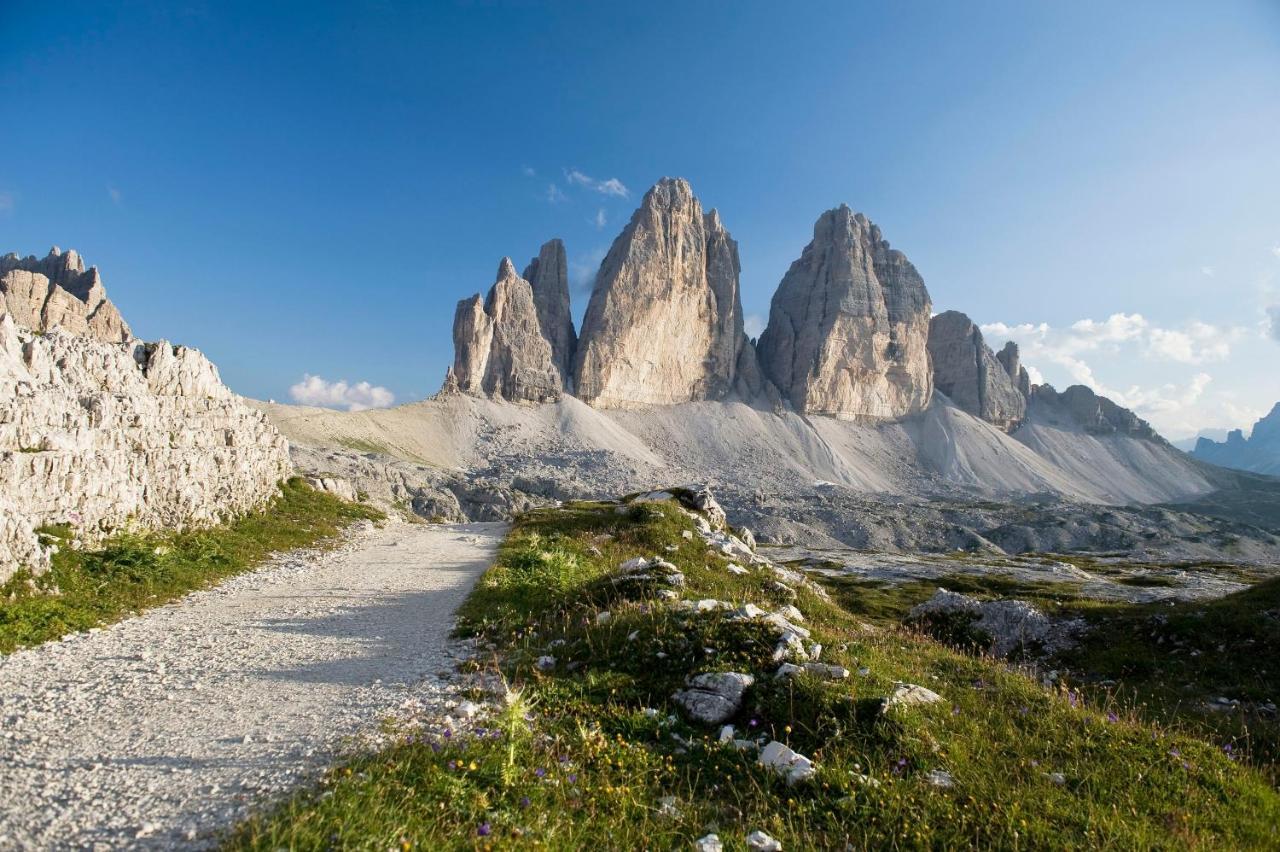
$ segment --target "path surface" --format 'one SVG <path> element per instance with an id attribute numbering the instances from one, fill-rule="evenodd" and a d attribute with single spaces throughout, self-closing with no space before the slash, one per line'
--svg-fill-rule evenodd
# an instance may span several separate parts
<path id="1" fill-rule="evenodd" d="M 367 525 L 337 551 L 289 553 L 263 568 L 103 630 L 0 658 L 0 848 L 165 848 L 211 844 L 214 834 L 243 816 L 252 803 L 285 790 L 322 768 L 354 737 L 374 736 L 386 716 L 441 705 L 449 693 L 438 673 L 448 670 L 458 649 L 447 641 L 455 610 L 492 557 L 506 529 L 502 524 L 441 525 L 391 524 L 380 530 Z"/>

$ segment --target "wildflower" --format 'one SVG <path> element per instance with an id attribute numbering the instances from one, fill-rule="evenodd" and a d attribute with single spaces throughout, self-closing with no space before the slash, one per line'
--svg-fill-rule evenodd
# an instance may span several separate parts
<path id="1" fill-rule="evenodd" d="M 521 808 L 526 808 L 530 806 L 531 802 L 530 798 L 527 795 L 521 798 L 519 803 Z"/>
<path id="2" fill-rule="evenodd" d="M 567 777 L 570 784 L 575 784 L 577 780 L 577 775 L 574 773 L 570 773 Z"/>
<path id="3" fill-rule="evenodd" d="M 486 822 L 479 825 L 477 829 L 477 834 L 482 837 L 487 836 L 491 833 L 491 828 L 490 824 Z"/>
<path id="4" fill-rule="evenodd" d="M 449 770 L 453 770 L 457 767 L 457 762 L 453 760 L 450 760 L 447 765 Z"/>
<path id="5" fill-rule="evenodd" d="M 452 732 L 450 729 L 446 728 L 443 732 L 442 736 L 447 739 L 452 738 Z"/>
<path id="6" fill-rule="evenodd" d="M 960 714 L 960 709 L 957 705 L 953 705 L 951 709 L 951 715 L 955 716 Z"/>
<path id="7" fill-rule="evenodd" d="M 534 770 L 535 777 L 543 778 L 546 774 L 546 770 L 540 767 Z"/>
<path id="8" fill-rule="evenodd" d="M 759 726 L 759 719 L 752 717 L 749 722 L 749 726 L 753 728 Z"/>
<path id="9" fill-rule="evenodd" d="M 471 761 L 468 767 L 469 770 L 474 771 L 477 769 L 477 765 L 475 761 Z"/>
<path id="10" fill-rule="evenodd" d="M 1118 716 L 1113 712 L 1108 712 L 1107 717 L 1107 721 L 1110 723 L 1116 723 L 1118 720 Z"/>
<path id="11" fill-rule="evenodd" d="M 1175 747 L 1169 750 L 1169 755 L 1176 758 L 1181 756 L 1179 749 Z"/>

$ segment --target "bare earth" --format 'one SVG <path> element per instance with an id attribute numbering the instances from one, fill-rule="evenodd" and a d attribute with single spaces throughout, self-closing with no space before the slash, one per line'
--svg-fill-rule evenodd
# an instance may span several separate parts
<path id="1" fill-rule="evenodd" d="M 368 524 L 337 551 L 288 553 L 261 569 L 105 629 L 0 658 L 0 848 L 158 848 L 209 844 L 255 802 L 285 791 L 331 762 L 346 747 L 375 740 L 384 718 L 445 706 L 450 690 L 441 676 L 460 649 L 448 641 L 454 612 L 492 558 L 506 530 L 503 524 L 439 526 L 393 523 L 379 530 Z"/>

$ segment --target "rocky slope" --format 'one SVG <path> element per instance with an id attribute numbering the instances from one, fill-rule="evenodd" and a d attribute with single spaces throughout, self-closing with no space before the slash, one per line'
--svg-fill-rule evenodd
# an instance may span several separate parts
<path id="1" fill-rule="evenodd" d="M 43 526 L 69 524 L 81 540 L 92 541 L 126 526 L 171 528 L 206 523 L 253 508 L 277 494 L 277 484 L 291 472 L 285 440 L 262 414 L 244 405 L 220 380 L 215 367 L 197 351 L 163 341 L 148 344 L 134 339 L 105 295 L 96 268 L 85 272 L 77 254 L 54 252 L 42 262 L 5 260 L 4 283 L 44 280 L 51 295 L 39 313 L 21 312 L 34 304 L 5 291 L 9 313 L 0 317 L 0 583 L 21 567 L 44 569 L 50 556 L 38 532 Z M 78 322 L 54 321 L 48 305 L 57 299 L 74 301 Z M 21 319 L 37 323 L 37 332 L 18 324 Z"/>
<path id="2" fill-rule="evenodd" d="M 478 294 L 457 304 L 454 325 L 455 360 L 446 378 L 446 386 L 467 393 L 523 402 L 542 402 L 559 398 L 564 386 L 564 378 L 555 362 L 555 353 L 543 329 L 533 285 L 517 274 L 509 258 L 503 258 L 495 282 L 483 302 Z"/>
<path id="3" fill-rule="evenodd" d="M 763 370 L 797 411 L 853 419 L 894 419 L 920 412 L 928 405 L 933 388 L 927 347 L 931 303 L 922 278 L 902 253 L 892 249 L 873 223 L 843 205 L 822 215 L 815 224 L 813 240 L 786 274 L 772 300 L 769 323 L 758 344 Z"/>
<path id="4" fill-rule="evenodd" d="M 1231 430 L 1221 442 L 1202 437 L 1197 440 L 1192 453 L 1197 458 L 1210 463 L 1237 469 L 1272 475 L 1280 475 L 1280 402 L 1254 424 L 1250 436 L 1246 440 L 1241 429 Z"/>
<path id="5" fill-rule="evenodd" d="M 686 180 L 665 178 L 647 192 L 642 203 L 602 263 L 582 325 L 574 366 L 574 384 L 578 398 L 602 408 L 620 408 L 726 398 L 735 387 L 741 362 L 754 374 L 754 359 L 742 355 L 750 347 L 745 334 L 739 292 L 738 248 L 714 210 L 705 214 Z"/>
<path id="6" fill-rule="evenodd" d="M 30 255 L 24 258 L 12 253 L 0 258 L 0 316 L 9 315 L 17 325 L 43 332 L 59 327 L 72 334 L 88 335 L 107 342 L 125 342 L 133 335 L 118 310 L 107 298 L 97 267 L 85 268 L 82 258 L 73 249 L 63 253 L 56 245 L 43 260 Z"/>
<path id="7" fill-rule="evenodd" d="M 999 359 L 986 344 L 978 327 L 965 315 L 956 311 L 947 311 L 932 318 L 929 329 L 928 346 L 935 388 L 961 409 L 1006 431 L 1012 430 L 1025 416 L 1026 396 L 1013 382 L 1021 370 L 1015 343 L 1011 351 L 1007 346 Z"/>

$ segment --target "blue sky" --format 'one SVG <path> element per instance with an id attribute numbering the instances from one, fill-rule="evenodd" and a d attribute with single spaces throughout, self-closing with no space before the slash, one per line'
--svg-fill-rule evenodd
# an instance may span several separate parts
<path id="1" fill-rule="evenodd" d="M 204 349 L 239 393 L 284 399 L 305 374 L 384 387 L 400 402 L 435 392 L 451 357 L 450 328 L 455 300 L 488 287 L 503 254 L 522 265 L 549 236 L 561 236 L 584 283 L 646 188 L 663 174 L 688 177 L 706 207 L 717 207 L 742 249 L 744 310 L 763 320 L 776 283 L 807 241 L 818 213 L 843 201 L 868 214 L 923 272 L 937 310 L 960 308 L 989 328 L 993 343 L 1021 339 L 1030 364 L 1057 386 L 1085 380 L 1136 408 L 1174 438 L 1204 427 L 1246 425 L 1280 399 L 1277 344 L 1267 309 L 1280 304 L 1280 4 L 1272 2 L 1175 3 L 772 3 L 522 4 L 318 3 L 8 3 L 0 4 L 0 88 L 10 120 L 0 144 L 0 250 L 42 254 L 52 244 L 75 248 L 102 269 L 109 292 L 141 337 L 165 337 Z M 573 294 L 581 313 L 586 283 Z"/>

